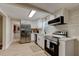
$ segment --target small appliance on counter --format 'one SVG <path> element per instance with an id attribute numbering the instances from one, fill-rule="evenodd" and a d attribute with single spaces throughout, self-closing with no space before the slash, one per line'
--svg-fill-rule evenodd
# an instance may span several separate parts
<path id="1" fill-rule="evenodd" d="M 32 28 L 32 33 L 39 33 L 39 29 L 37 28 Z"/>

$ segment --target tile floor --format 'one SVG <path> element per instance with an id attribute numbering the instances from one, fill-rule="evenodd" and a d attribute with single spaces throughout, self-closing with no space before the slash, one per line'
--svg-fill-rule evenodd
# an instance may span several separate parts
<path id="1" fill-rule="evenodd" d="M 13 43 L 12 43 L 10 47 L 6 50 L 2 51 L 4 50 L 0 50 L 0 56 L 47 56 L 47 55 L 44 50 L 43 50 L 33 42 L 29 43 L 21 44 L 17 41 Z"/>

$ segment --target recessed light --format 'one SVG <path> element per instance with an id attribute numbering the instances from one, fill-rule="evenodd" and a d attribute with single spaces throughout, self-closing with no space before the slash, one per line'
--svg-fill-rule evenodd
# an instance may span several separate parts
<path id="1" fill-rule="evenodd" d="M 28 17 L 32 17 L 36 12 L 36 10 L 31 10 L 31 11 Z"/>

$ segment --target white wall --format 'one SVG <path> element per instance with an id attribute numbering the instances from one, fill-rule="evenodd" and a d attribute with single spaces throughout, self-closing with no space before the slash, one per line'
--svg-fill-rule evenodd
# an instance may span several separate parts
<path id="1" fill-rule="evenodd" d="M 58 30 L 55 26 L 48 25 L 48 21 L 51 20 L 55 19 L 55 15 L 50 15 L 46 17 L 45 20 L 45 26 L 44 24 L 45 29 L 44 27 L 45 33 L 46 31 L 48 35 L 49 34 L 53 33 Z"/>
<path id="2" fill-rule="evenodd" d="M 61 9 L 54 13 L 55 17 L 56 18 L 60 16 L 64 16 L 64 23 L 68 23 L 67 24 L 59 25 L 60 26 L 55 26 L 58 30 L 63 31 L 68 31 L 69 18 L 69 10 L 62 8 L 64 9 Z"/>
<path id="3" fill-rule="evenodd" d="M 75 51 L 76 53 L 75 54 L 79 56 L 79 7 L 78 7 L 74 8 L 74 9 L 70 11 L 70 15 L 69 28 L 69 33 L 71 37 L 76 37 L 77 39 L 75 43 L 76 44 L 75 47 Z"/>
<path id="4" fill-rule="evenodd" d="M 3 50 L 7 49 L 10 45 L 12 43 L 11 39 L 12 41 L 11 36 L 11 22 L 9 17 L 7 16 L 5 17 L 3 17 Z"/>
<path id="5" fill-rule="evenodd" d="M 12 42 L 11 35 L 12 31 L 11 33 L 11 20 L 8 16 L 6 19 L 6 48 L 8 48 Z"/>
<path id="6" fill-rule="evenodd" d="M 55 27 L 58 28 L 56 29 L 63 30 L 70 32 L 68 33 L 70 37 L 78 37 L 79 35 L 79 27 L 78 29 L 79 25 L 79 8 L 75 8 L 71 10 L 70 11 L 66 9 L 59 10 L 56 12 L 55 13 L 55 17 L 59 17 L 57 16 L 61 15 L 59 16 L 64 15 L 65 19 L 64 18 L 65 21 L 64 22 L 68 24 L 64 25 L 60 25 Z"/>
<path id="7" fill-rule="evenodd" d="M 64 10 L 64 8 L 58 10 L 54 13 L 55 17 L 56 18 L 60 16 L 63 16 Z"/>
<path id="8" fill-rule="evenodd" d="M 0 15 L 3 16 L 3 33 L 2 37 L 3 35 L 2 44 L 3 45 L 2 50 L 8 49 L 7 48 L 10 46 L 11 42 L 11 25 L 10 27 L 11 24 L 10 19 L 6 13 L 1 9 L 0 10 Z"/>
<path id="9" fill-rule="evenodd" d="M 78 9 L 70 11 L 70 21 L 68 22 L 70 22 L 69 26 L 70 28 L 69 29 L 71 38 L 72 37 L 79 37 L 79 7 Z"/>

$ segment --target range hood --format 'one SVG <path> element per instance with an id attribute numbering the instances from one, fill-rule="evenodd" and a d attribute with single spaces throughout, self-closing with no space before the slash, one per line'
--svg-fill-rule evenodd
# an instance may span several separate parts
<path id="1" fill-rule="evenodd" d="M 64 16 L 59 16 L 61 17 L 58 17 L 52 20 L 48 21 L 48 25 L 60 25 L 65 24 L 64 21 Z"/>

